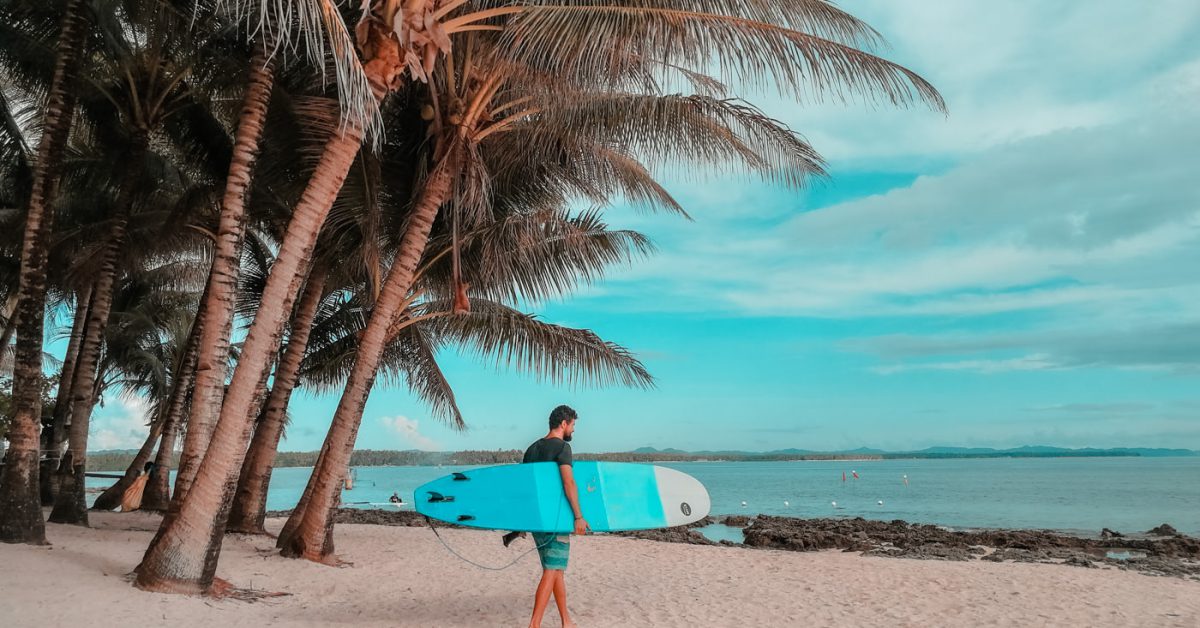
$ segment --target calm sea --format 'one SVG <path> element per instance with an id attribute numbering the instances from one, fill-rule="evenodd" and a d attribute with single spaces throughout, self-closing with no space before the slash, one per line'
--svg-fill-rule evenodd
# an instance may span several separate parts
<path id="1" fill-rule="evenodd" d="M 1165 522 L 1188 534 L 1200 536 L 1200 457 L 1184 458 L 1077 458 L 762 462 L 665 463 L 697 478 L 709 488 L 714 514 L 765 514 L 805 517 L 861 517 L 883 520 L 897 519 L 960 528 L 1032 528 L 1094 533 L 1105 527 L 1124 532 L 1142 532 Z M 459 468 L 443 467 L 358 467 L 355 489 L 342 492 L 345 505 L 369 507 L 355 502 L 385 502 L 394 490 L 411 504 L 416 486 Z M 311 471 L 307 468 L 284 468 L 275 470 L 267 504 L 270 509 L 289 509 L 297 502 Z"/>

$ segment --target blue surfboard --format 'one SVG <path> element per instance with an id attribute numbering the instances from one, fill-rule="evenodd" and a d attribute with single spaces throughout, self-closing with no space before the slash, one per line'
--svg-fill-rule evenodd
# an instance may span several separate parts
<path id="1" fill-rule="evenodd" d="M 574 516 L 564 494 L 558 465 L 551 462 L 486 467 L 451 474 L 420 486 L 415 493 L 416 511 L 431 518 L 468 527 L 518 531 L 569 533 L 573 530 Z M 580 461 L 572 465 L 582 513 L 592 530 L 599 532 L 650 529 L 690 524 L 707 516 L 711 506 L 709 495 L 703 485 L 691 476 L 670 468 L 644 464 Z"/>

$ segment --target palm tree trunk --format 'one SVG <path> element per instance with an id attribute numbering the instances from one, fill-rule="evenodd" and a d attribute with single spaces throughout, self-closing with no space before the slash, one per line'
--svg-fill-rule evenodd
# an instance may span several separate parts
<path id="1" fill-rule="evenodd" d="M 70 95 L 86 28 L 85 0 L 67 0 L 62 25 L 56 46 L 56 64 L 45 107 L 42 136 L 34 169 L 23 238 L 16 318 L 18 322 L 14 370 L 13 402 L 14 410 L 7 436 L 10 446 L 0 480 L 0 542 L 45 544 L 44 524 L 39 498 L 38 459 L 42 382 L 42 361 L 46 287 L 46 272 L 53 218 L 52 208 L 56 197 L 63 156 L 73 116 L 74 98 Z"/>
<path id="2" fill-rule="evenodd" d="M 278 536 L 276 546 L 281 550 L 288 545 L 303 519 L 303 516 L 296 516 L 297 513 L 303 513 L 307 508 L 313 494 L 316 481 L 318 477 L 315 471 L 323 466 L 323 461 L 327 456 L 329 449 L 328 438 L 319 452 L 305 489 Z"/>
<path id="3" fill-rule="evenodd" d="M 293 320 L 287 346 L 276 370 L 270 395 L 256 425 L 253 438 L 243 463 L 226 531 L 265 535 L 264 526 L 267 494 L 278 444 L 284 427 L 289 400 L 297 382 L 313 321 L 323 296 L 327 273 L 323 267 L 317 266 L 310 274 Z"/>
<path id="4" fill-rule="evenodd" d="M 142 473 L 145 465 L 154 454 L 155 447 L 161 440 L 166 441 L 164 435 L 169 424 L 178 425 L 191 386 L 196 352 L 199 339 L 198 328 L 194 322 L 183 351 L 172 370 L 174 376 L 171 390 L 165 403 L 151 425 L 148 436 L 120 479 L 97 497 L 92 506 L 92 510 L 112 510 L 120 506 L 124 493 Z M 140 509 L 151 510 L 147 505 L 147 499 L 150 495 L 150 485 L 154 480 L 153 473 L 144 491 Z M 170 437 L 173 445 L 174 436 Z"/>
<path id="5" fill-rule="evenodd" d="M 78 368 L 73 385 L 68 453 L 61 462 L 59 472 L 59 489 L 49 522 L 88 526 L 85 485 L 86 455 L 91 413 L 95 404 L 97 387 L 100 383 L 98 367 L 111 308 L 118 267 L 118 262 L 126 242 L 128 224 L 134 200 L 137 181 L 148 145 L 148 136 L 142 132 L 133 138 L 128 157 L 128 166 L 118 194 L 117 208 L 104 250 L 102 261 L 93 286 L 93 304 L 89 309 L 86 330 L 78 357 Z"/>
<path id="6" fill-rule="evenodd" d="M 244 232 L 245 201 L 259 150 L 259 143 L 269 104 L 274 78 L 273 67 L 264 42 L 260 39 L 250 66 L 249 78 L 239 121 L 233 154 L 227 178 L 206 299 L 202 302 L 198 320 L 204 322 L 185 440 L 175 484 L 175 501 L 168 515 L 169 519 L 189 491 L 221 410 L 225 387 L 234 302 L 240 270 L 240 257 Z"/>
<path id="7" fill-rule="evenodd" d="M 98 511 L 110 511 L 120 506 L 123 495 L 141 473 L 144 466 L 154 452 L 154 448 L 160 439 L 163 425 L 163 420 L 161 415 L 152 422 L 146 439 L 120 479 L 99 495 L 90 509 Z"/>
<path id="8" fill-rule="evenodd" d="M 68 453 L 60 464 L 58 475 L 58 491 L 49 521 L 53 522 L 88 526 L 85 486 L 86 454 L 91 414 L 96 402 L 101 381 L 98 369 L 110 312 L 121 252 L 125 245 L 129 218 L 134 200 L 139 168 L 148 147 L 149 136 L 140 132 L 133 138 L 127 159 L 130 166 L 126 171 L 117 199 L 117 208 L 103 253 L 102 261 L 92 288 L 92 300 L 77 360 L 77 368 L 72 384 Z"/>
<path id="9" fill-rule="evenodd" d="M 211 587 L 232 497 L 246 450 L 246 441 L 261 402 L 260 390 L 265 390 L 266 368 L 278 350 L 280 338 L 321 227 L 359 150 L 363 131 L 353 125 L 331 138 L 294 212 L 263 293 L 262 302 L 246 339 L 207 451 L 186 498 L 176 495 L 172 505 L 179 503 L 177 517 L 167 517 L 139 566 L 136 585 L 143 589 L 166 592 L 201 593 Z"/>
<path id="10" fill-rule="evenodd" d="M 199 320 L 195 319 L 189 334 L 185 350 L 177 367 L 174 384 L 166 405 L 162 421 L 162 433 L 153 468 L 144 490 L 141 506 L 142 510 L 164 512 L 168 510 L 170 501 L 170 471 L 174 463 L 174 448 L 176 439 L 186 414 L 187 406 L 195 379 L 196 366 L 201 334 Z M 201 304 L 208 297 L 206 293 L 201 296 Z"/>
<path id="11" fill-rule="evenodd" d="M 51 429 L 44 430 L 46 457 L 42 460 L 40 470 L 41 500 L 42 506 L 49 506 L 53 504 L 58 489 L 53 480 L 61 458 L 67 423 L 70 413 L 70 395 L 77 368 L 77 359 L 91 302 L 91 291 L 90 287 L 77 295 L 77 302 L 72 329 L 59 380 Z"/>
<path id="12" fill-rule="evenodd" d="M 455 172 L 453 165 L 457 161 L 452 153 L 441 160 L 430 175 L 420 198 L 413 210 L 399 248 L 398 256 L 388 274 L 359 343 L 352 368 L 325 442 L 329 454 L 313 470 L 312 493 L 305 508 L 294 510 L 289 520 L 298 519 L 295 531 L 281 548 L 282 555 L 324 562 L 332 561 L 333 546 L 331 533 L 332 514 L 338 503 L 342 484 L 354 446 L 363 411 L 377 373 L 380 359 L 390 340 L 387 333 L 411 290 L 416 269 L 427 245 L 430 232 L 439 209 L 449 193 Z"/>

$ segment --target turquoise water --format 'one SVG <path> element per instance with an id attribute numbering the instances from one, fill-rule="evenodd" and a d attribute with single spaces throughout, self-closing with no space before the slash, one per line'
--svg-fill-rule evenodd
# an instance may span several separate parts
<path id="1" fill-rule="evenodd" d="M 898 519 L 956 527 L 1021 528 L 1096 531 L 1105 526 L 1120 531 L 1145 531 L 1166 521 L 1185 533 L 1200 535 L 1200 458 L 1044 458 L 1032 459 L 914 460 L 868 461 L 671 463 L 666 465 L 691 474 L 705 484 L 712 498 L 714 514 L 766 514 L 808 517 L 861 517 L 884 520 Z M 410 503 L 416 486 L 457 469 L 448 467 L 358 467 L 355 489 L 343 492 L 343 502 L 384 502 L 394 490 Z M 296 502 L 308 478 L 308 468 L 276 469 L 267 503 L 271 509 L 288 509 Z"/>
<path id="2" fill-rule="evenodd" d="M 773 462 L 665 463 L 696 477 L 708 487 L 715 514 L 766 514 L 805 517 L 862 517 L 881 520 L 895 519 L 963 528 L 1035 528 L 1097 533 L 1103 526 L 1123 532 L 1141 532 L 1165 522 L 1188 534 L 1200 536 L 1200 457 L 1186 458 L 1083 458 Z M 447 467 L 359 467 L 355 489 L 343 492 L 344 505 L 371 507 L 353 502 L 384 502 L 396 490 L 410 506 L 416 486 L 461 468 Z M 268 498 L 269 509 L 289 509 L 297 502 L 311 471 L 307 468 L 275 469 Z M 859 480 L 852 479 L 851 471 L 858 471 Z"/>

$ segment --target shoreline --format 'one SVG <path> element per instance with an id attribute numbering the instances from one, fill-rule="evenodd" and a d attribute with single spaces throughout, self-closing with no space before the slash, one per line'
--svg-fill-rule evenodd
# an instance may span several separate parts
<path id="1" fill-rule="evenodd" d="M 610 535 L 658 542 L 804 552 L 835 550 L 877 557 L 951 561 L 974 561 L 1059 564 L 1083 568 L 1102 568 L 1132 571 L 1147 575 L 1173 577 L 1200 582 L 1200 539 L 1178 533 L 1166 523 L 1148 532 L 1125 534 L 1105 528 L 1093 537 L 1046 530 L 1012 529 L 987 529 L 955 530 L 928 524 L 913 524 L 898 520 L 887 522 L 859 518 L 837 519 L 810 519 L 772 516 L 712 515 L 686 527 L 614 533 Z M 416 512 L 350 508 L 339 508 L 334 523 L 410 527 L 427 527 L 426 518 Z M 715 523 L 742 530 L 745 542 L 713 541 L 697 530 Z M 271 511 L 267 517 L 286 517 L 290 511 Z M 468 529 L 444 522 L 435 522 L 436 527 Z"/>

